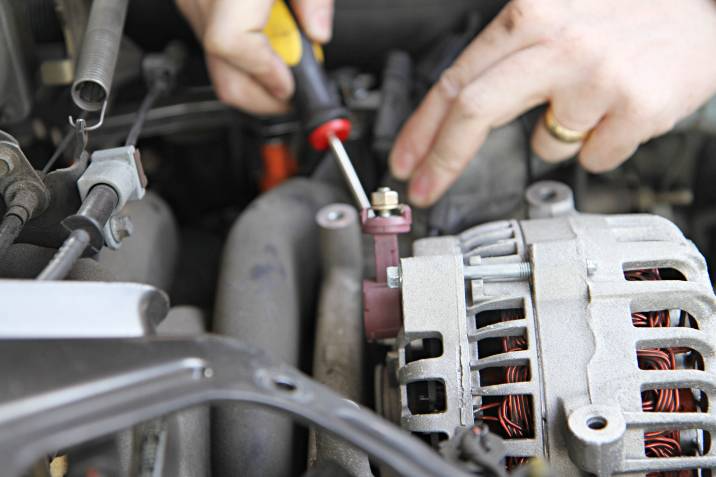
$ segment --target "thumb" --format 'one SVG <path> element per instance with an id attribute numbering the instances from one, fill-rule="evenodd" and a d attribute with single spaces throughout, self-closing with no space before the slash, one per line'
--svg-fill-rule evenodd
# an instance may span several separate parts
<path id="1" fill-rule="evenodd" d="M 334 4 L 333 0 L 292 0 L 292 4 L 299 21 L 307 35 L 310 39 L 321 44 L 326 43 L 331 39 L 333 23 Z"/>

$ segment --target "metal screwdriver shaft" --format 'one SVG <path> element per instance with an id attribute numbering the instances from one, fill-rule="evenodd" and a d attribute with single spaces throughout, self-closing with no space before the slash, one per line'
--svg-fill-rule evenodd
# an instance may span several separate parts
<path id="1" fill-rule="evenodd" d="M 293 102 L 307 135 L 308 142 L 314 150 L 321 151 L 331 149 L 358 207 L 370 210 L 371 204 L 342 142 L 350 136 L 351 124 L 348 112 L 331 86 L 323 68 L 321 48 L 311 43 L 296 21 L 292 12 L 284 2 L 274 2 L 265 32 L 274 49 L 290 68 L 295 81 L 295 91 Z"/>
<path id="2" fill-rule="evenodd" d="M 336 159 L 342 174 L 348 185 L 354 198 L 360 209 L 370 209 L 371 204 L 365 192 L 349 157 L 340 139 L 333 134 L 329 134 L 329 145 Z"/>

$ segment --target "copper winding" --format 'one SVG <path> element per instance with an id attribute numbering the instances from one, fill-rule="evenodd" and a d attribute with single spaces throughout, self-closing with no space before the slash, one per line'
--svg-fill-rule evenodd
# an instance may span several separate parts
<path id="1" fill-rule="evenodd" d="M 528 396 L 522 395 L 507 395 L 500 397 L 499 401 L 484 404 L 479 408 L 477 419 L 487 423 L 493 432 L 497 432 L 505 438 L 510 439 L 527 438 L 532 437 L 534 432 L 533 425 L 532 407 Z M 529 366 L 509 366 L 504 369 L 504 383 L 526 382 L 529 378 Z M 521 336 L 502 337 L 502 350 L 504 353 L 525 350 L 529 347 L 526 337 Z M 507 464 L 508 471 L 527 462 L 528 458 L 524 457 L 507 457 Z M 502 312 L 501 321 L 508 321 L 520 318 L 513 309 Z"/>
<path id="2" fill-rule="evenodd" d="M 646 456 L 656 458 L 678 457 L 683 455 L 680 440 L 680 431 L 650 431 L 644 434 L 644 444 Z M 690 391 L 671 388 L 648 390 L 642 393 L 642 409 L 646 412 L 686 412 L 691 410 L 682 405 L 681 393 Z M 689 348 L 648 348 L 637 350 L 637 359 L 640 369 L 651 370 L 676 370 L 676 355 L 690 352 Z M 669 311 L 665 310 L 632 313 L 632 324 L 636 327 L 671 327 L 671 319 Z M 661 280 L 659 269 L 639 270 L 625 272 L 625 278 L 630 281 Z M 685 474 L 675 471 L 670 472 L 654 472 L 647 474 L 647 477 L 678 477 Z M 686 471 L 688 475 L 692 475 L 690 471 Z"/>
<path id="3" fill-rule="evenodd" d="M 495 432 L 507 439 L 530 438 L 534 433 L 531 403 L 527 395 L 505 395 L 495 401 L 483 403 L 477 411 L 476 420 L 484 422 Z M 683 404 L 682 393 L 689 393 L 689 390 L 667 389 L 646 390 L 642 394 L 642 407 L 644 412 L 686 412 L 695 410 Z M 665 430 L 644 433 L 644 446 L 647 457 L 677 457 L 682 455 L 680 440 L 680 432 Z M 690 352 L 689 348 L 648 348 L 637 350 L 637 359 L 640 369 L 651 370 L 676 370 L 676 355 Z M 635 327 L 671 327 L 671 318 L 668 310 L 632 313 L 632 322 Z M 504 369 L 504 383 L 524 382 L 529 379 L 529 366 L 509 366 Z M 502 338 L 502 352 L 506 353 L 525 350 L 529 347 L 525 336 L 509 336 Z M 628 271 L 624 274 L 627 280 L 662 280 L 658 269 Z M 527 462 L 527 457 L 508 457 L 506 463 L 508 471 Z M 520 318 L 517 310 L 506 310 L 501 313 L 501 321 L 508 321 Z M 678 477 L 685 474 L 678 472 L 657 472 L 648 474 L 648 477 Z"/>

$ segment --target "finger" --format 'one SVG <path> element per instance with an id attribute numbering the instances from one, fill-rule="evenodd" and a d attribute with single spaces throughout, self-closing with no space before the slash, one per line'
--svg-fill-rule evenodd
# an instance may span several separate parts
<path id="1" fill-rule="evenodd" d="M 265 87 L 267 91 L 280 99 L 288 99 L 293 91 L 293 80 L 288 68 L 272 49 L 262 30 L 268 18 L 272 2 L 263 0 L 244 1 L 226 0 L 217 0 L 209 18 L 203 42 L 208 55 L 219 58 L 248 74 Z"/>
<path id="2" fill-rule="evenodd" d="M 607 92 L 596 91 L 588 87 L 561 88 L 551 97 L 550 104 L 555 121 L 560 125 L 574 131 L 587 132 L 594 128 L 606 113 L 610 103 Z M 545 112 L 535 126 L 531 141 L 532 150 L 540 157 L 549 162 L 561 161 L 574 156 L 580 149 L 584 141 L 571 143 L 563 141 L 553 135 L 546 126 Z"/>
<path id="3" fill-rule="evenodd" d="M 461 90 L 489 68 L 518 50 L 530 47 L 539 41 L 542 29 L 538 22 L 525 21 L 524 3 L 510 2 L 498 15 L 473 41 L 458 58 L 451 67 L 446 70 L 438 83 L 434 85 L 418 109 L 404 126 L 397 140 L 390 157 L 391 172 L 397 178 L 404 180 L 411 175 L 420 158 L 424 157 L 434 140 L 435 136 L 447 113 L 452 102 Z"/>
<path id="4" fill-rule="evenodd" d="M 592 132 L 583 146 L 579 155 L 580 164 L 590 172 L 599 173 L 613 169 L 630 157 L 636 150 L 642 141 L 650 135 L 641 129 L 640 122 L 623 115 L 608 114 L 597 126 Z"/>
<path id="5" fill-rule="evenodd" d="M 269 93 L 259 84 L 246 74 L 221 59 L 213 58 L 207 58 L 207 66 L 218 96 L 222 102 L 256 114 L 263 114 L 267 115 L 284 113 L 288 111 L 288 103 L 279 100 Z"/>
<path id="6" fill-rule="evenodd" d="M 519 51 L 493 67 L 464 89 L 453 105 L 440 128 L 433 146 L 416 170 L 409 188 L 409 199 L 417 206 L 428 206 L 435 202 L 454 181 L 481 146 L 490 130 L 505 124 L 526 111 L 547 100 L 549 93 L 559 79 L 565 76 L 559 67 L 544 68 L 543 65 L 558 65 L 553 60 L 554 53 L 547 47 L 542 45 Z"/>
<path id="7" fill-rule="evenodd" d="M 570 143 L 558 140 L 549 131 L 545 125 L 544 114 L 535 125 L 531 137 L 531 147 L 533 152 L 539 157 L 543 159 L 547 162 L 559 162 L 575 156 L 581 149 L 583 142 Z"/>
<path id="8" fill-rule="evenodd" d="M 199 3 L 194 0 L 176 0 L 177 6 L 189 23 L 197 37 L 200 38 L 203 36 L 206 19 L 205 13 L 201 7 L 200 3 Z"/>
<path id="9" fill-rule="evenodd" d="M 293 0 L 292 4 L 303 29 L 311 40 L 321 43 L 326 43 L 331 40 L 333 22 L 334 8 L 334 4 L 333 0 Z"/>

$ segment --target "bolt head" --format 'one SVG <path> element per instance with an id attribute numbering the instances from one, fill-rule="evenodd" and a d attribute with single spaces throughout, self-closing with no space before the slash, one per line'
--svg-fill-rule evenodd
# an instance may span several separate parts
<path id="1" fill-rule="evenodd" d="M 110 218 L 110 228 L 113 238 L 118 242 L 120 242 L 132 235 L 133 231 L 133 224 L 129 216 L 123 215 L 118 215 Z"/>
<path id="2" fill-rule="evenodd" d="M 380 211 L 387 211 L 396 209 L 400 206 L 398 193 L 387 187 L 382 187 L 371 194 L 371 204 L 373 209 Z"/>

